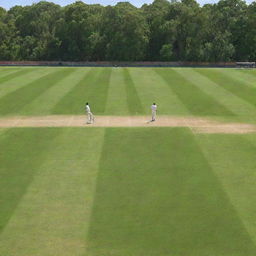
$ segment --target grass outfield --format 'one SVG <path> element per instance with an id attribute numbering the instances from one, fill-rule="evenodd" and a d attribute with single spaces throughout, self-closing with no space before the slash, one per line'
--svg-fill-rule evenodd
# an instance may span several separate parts
<path id="1" fill-rule="evenodd" d="M 256 177 L 256 134 L 195 134 L 188 128 L 152 128 L 18 128 L 0 129 L 0 255 L 7 256 L 210 256 L 256 256 L 256 217 L 255 213 Z M 84 114 L 84 102 L 89 100 L 96 115 L 150 115 L 149 105 L 154 101 L 158 102 L 160 115 L 200 116 L 225 120 L 236 120 L 254 122 L 256 111 L 253 96 L 256 103 L 256 72 L 252 70 L 221 69 L 105 68 L 0 68 L 0 116 L 39 115 L 64 114 Z"/>
<path id="2" fill-rule="evenodd" d="M 29 67 L 0 67 L 0 116 L 28 115 L 32 116 L 57 114 L 62 115 L 73 115 L 84 114 L 84 106 L 86 101 L 90 102 L 93 112 L 97 115 L 145 115 L 150 113 L 150 106 L 153 102 L 157 102 L 159 106 L 159 114 L 185 116 L 201 116 L 232 120 L 242 120 L 254 122 L 256 114 L 256 70 L 221 69 L 217 68 L 213 69 L 173 68 L 77 68 Z"/>

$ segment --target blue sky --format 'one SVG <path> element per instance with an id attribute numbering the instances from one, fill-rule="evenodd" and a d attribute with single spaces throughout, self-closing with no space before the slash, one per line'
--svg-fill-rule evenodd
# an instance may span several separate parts
<path id="1" fill-rule="evenodd" d="M 8 9 L 16 5 L 30 5 L 33 3 L 39 2 L 41 0 L 0 0 L 0 6 L 6 9 Z M 104 5 L 115 5 L 116 3 L 122 1 L 120 0 L 87 0 L 83 2 L 85 2 L 88 4 L 94 3 L 98 3 Z M 154 0 L 127 0 L 131 3 L 136 6 L 140 7 L 142 4 L 146 3 L 150 3 Z M 76 1 L 77 0 L 51 0 L 53 1 L 48 0 L 51 2 L 64 6 L 68 4 L 70 4 Z M 196 0 L 201 4 L 217 2 L 217 0 Z M 248 3 L 252 2 L 252 0 L 247 0 Z"/>

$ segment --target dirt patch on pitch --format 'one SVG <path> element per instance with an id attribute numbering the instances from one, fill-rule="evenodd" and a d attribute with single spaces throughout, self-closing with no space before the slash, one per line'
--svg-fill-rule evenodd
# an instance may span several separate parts
<path id="1" fill-rule="evenodd" d="M 194 133 L 230 133 L 240 134 L 247 133 L 256 132 L 256 127 L 255 125 L 239 123 L 223 123 L 200 117 L 185 117 L 163 116 L 159 116 L 155 122 L 150 122 L 149 118 L 144 116 L 96 116 L 94 124 L 86 124 L 86 116 L 70 116 L 52 115 L 50 116 L 32 116 L 6 117 L 0 118 L 0 128 L 25 127 L 189 127 Z"/>

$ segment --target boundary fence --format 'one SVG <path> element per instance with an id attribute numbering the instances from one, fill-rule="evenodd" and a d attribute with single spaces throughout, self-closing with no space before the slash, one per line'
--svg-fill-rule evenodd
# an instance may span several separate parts
<path id="1" fill-rule="evenodd" d="M 218 62 L 214 63 L 208 62 L 108 62 L 104 61 L 94 62 L 79 62 L 57 61 L 0 61 L 0 66 L 57 66 L 62 67 L 60 66 L 66 67 L 64 66 L 71 67 L 238 67 L 237 62 Z"/>

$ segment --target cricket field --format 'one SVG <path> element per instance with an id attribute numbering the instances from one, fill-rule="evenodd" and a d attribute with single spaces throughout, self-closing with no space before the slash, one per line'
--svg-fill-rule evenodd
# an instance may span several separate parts
<path id="1" fill-rule="evenodd" d="M 256 70 L 208 68 L 131 68 L 40 67 L 0 67 L 0 154 L 0 256 L 256 256 Z M 157 102 L 159 119 L 165 117 L 169 120 L 163 128 L 157 120 L 154 124 L 117 127 L 110 122 L 100 121 L 116 117 L 121 120 L 150 120 L 150 107 L 153 102 Z M 84 105 L 88 101 L 96 118 L 95 125 L 85 125 Z M 68 123 L 42 126 L 43 117 L 63 118 L 70 117 Z M 24 128 L 18 123 L 27 118 L 32 122 Z M 84 118 L 84 123 L 72 125 L 77 116 Z M 101 127 L 97 126 L 97 122 L 101 122 Z"/>

